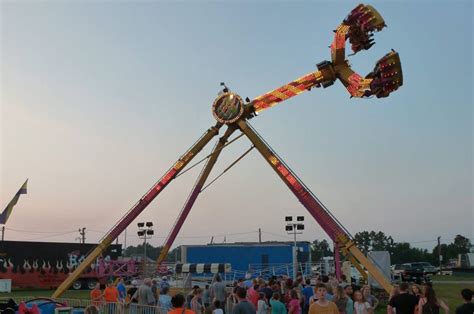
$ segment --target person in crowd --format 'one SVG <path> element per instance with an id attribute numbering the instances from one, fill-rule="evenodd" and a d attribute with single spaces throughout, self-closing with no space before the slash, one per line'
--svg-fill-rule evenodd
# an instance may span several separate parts
<path id="1" fill-rule="evenodd" d="M 204 307 L 201 303 L 202 293 L 202 289 L 198 288 L 194 290 L 193 295 L 193 299 L 192 297 L 190 306 L 191 310 L 197 314 L 199 314 L 203 313 L 205 308 Z"/>
<path id="2" fill-rule="evenodd" d="M 392 291 L 390 293 L 388 300 L 389 301 L 395 296 L 400 294 L 400 290 L 399 285 L 395 284 L 396 285 L 393 285 Z"/>
<path id="3" fill-rule="evenodd" d="M 415 284 L 412 284 L 411 289 L 411 293 L 415 296 L 416 296 L 418 300 L 419 300 L 419 299 L 422 295 L 422 291 L 419 285 Z"/>
<path id="4" fill-rule="evenodd" d="M 123 278 L 120 278 L 118 283 L 117 285 L 117 289 L 119 294 L 118 297 L 119 301 L 123 303 L 125 301 L 127 294 L 125 283 Z"/>
<path id="5" fill-rule="evenodd" d="M 206 309 L 209 307 L 210 307 L 210 299 L 211 301 L 210 294 L 210 287 L 209 285 L 205 285 L 205 289 L 203 291 L 202 298 L 202 302 Z"/>
<path id="6" fill-rule="evenodd" d="M 172 305 L 173 309 L 168 312 L 168 314 L 197 314 L 190 310 L 185 308 L 185 304 L 186 300 L 183 294 L 176 294 L 171 300 Z"/>
<path id="7" fill-rule="evenodd" d="M 153 295 L 155 298 L 155 303 L 156 305 L 159 298 L 159 290 L 161 290 L 158 285 L 158 283 L 156 279 L 152 279 L 151 288 Z"/>
<path id="8" fill-rule="evenodd" d="M 260 290 L 258 291 L 265 294 L 265 298 L 267 302 L 267 305 L 269 305 L 269 301 L 272 297 L 273 293 L 273 290 L 269 287 L 271 286 L 270 283 L 271 282 L 270 280 L 268 284 L 263 281 L 263 282 L 260 286 Z"/>
<path id="9" fill-rule="evenodd" d="M 246 273 L 245 277 L 245 281 L 243 281 L 242 286 L 243 287 L 248 289 L 249 288 L 253 286 L 254 284 L 251 278 L 251 274 L 250 273 Z"/>
<path id="10" fill-rule="evenodd" d="M 166 313 L 171 310 L 172 305 L 171 301 L 172 299 L 170 295 L 169 294 L 169 288 L 165 287 L 166 288 L 160 289 L 160 296 L 158 300 L 158 304 L 161 310 L 165 313 Z"/>
<path id="11" fill-rule="evenodd" d="M 293 288 L 293 280 L 290 278 L 289 278 L 285 281 L 284 288 L 284 303 L 287 308 L 288 308 L 289 303 L 291 300 L 291 291 Z"/>
<path id="12" fill-rule="evenodd" d="M 345 312 L 347 314 L 353 314 L 354 312 L 354 303 L 352 298 L 353 294 L 353 289 L 351 285 L 349 284 L 347 284 L 344 288 L 344 292 L 347 298 L 347 302 Z"/>
<path id="13" fill-rule="evenodd" d="M 354 310 L 355 314 L 371 314 L 373 313 L 373 309 L 369 303 L 365 299 L 363 293 L 359 290 L 358 290 L 354 292 Z"/>
<path id="14" fill-rule="evenodd" d="M 267 302 L 265 294 L 262 292 L 259 293 L 259 298 L 257 304 L 257 314 L 266 314 L 269 307 Z"/>
<path id="15" fill-rule="evenodd" d="M 363 287 L 361 291 L 363 294 L 365 301 L 368 302 L 374 311 L 377 307 L 379 303 L 379 301 L 375 296 L 371 294 L 371 287 L 368 285 L 367 285 Z"/>
<path id="16" fill-rule="evenodd" d="M 191 306 L 191 300 L 193 299 L 195 291 L 198 289 L 200 289 L 198 285 L 194 285 L 192 289 L 188 294 L 186 298 L 186 305 L 190 310 Z"/>
<path id="17" fill-rule="evenodd" d="M 110 303 L 117 303 L 119 300 L 119 293 L 112 280 L 111 280 L 107 282 L 107 285 L 104 291 L 103 297 L 104 297 L 105 302 Z"/>
<path id="18" fill-rule="evenodd" d="M 135 294 L 138 289 L 138 284 L 137 280 L 132 280 L 131 285 L 132 283 L 132 287 L 128 289 L 126 298 L 125 302 L 126 304 L 133 303 L 138 303 L 138 299 L 137 299 Z"/>
<path id="19" fill-rule="evenodd" d="M 156 300 L 153 293 L 151 288 L 152 284 L 152 282 L 150 278 L 145 278 L 142 284 L 137 290 L 135 294 L 135 296 L 138 300 L 138 304 L 143 305 L 154 305 L 156 301 Z"/>
<path id="20" fill-rule="evenodd" d="M 84 314 L 99 314 L 99 312 L 98 308 L 94 305 L 90 305 L 86 307 L 84 311 Z"/>
<path id="21" fill-rule="evenodd" d="M 225 306 L 227 297 L 226 286 L 221 277 L 219 274 L 216 274 L 215 279 L 211 286 L 210 291 L 210 300 L 219 300 L 223 309 Z"/>
<path id="22" fill-rule="evenodd" d="M 219 300 L 215 300 L 213 304 L 214 310 L 213 308 L 212 314 L 224 314 L 224 310 L 223 312 L 222 306 Z"/>
<path id="23" fill-rule="evenodd" d="M 443 308 L 444 312 L 447 314 L 449 313 L 449 307 L 441 300 L 437 298 L 434 290 L 431 286 L 425 285 L 423 287 L 423 295 L 420 297 L 418 305 L 418 314 L 439 314 L 440 308 Z"/>
<path id="24" fill-rule="evenodd" d="M 310 305 L 309 312 L 309 314 L 339 314 L 338 308 L 337 308 L 336 304 L 326 299 L 327 289 L 325 284 L 321 283 L 317 285 L 316 284 L 315 292 L 317 300 L 317 301 Z"/>
<path id="25" fill-rule="evenodd" d="M 91 300 L 93 305 L 97 307 L 100 307 L 102 304 L 103 300 L 103 296 L 102 292 L 100 288 L 100 283 L 96 283 L 95 287 L 94 288 L 90 293 Z"/>
<path id="26" fill-rule="evenodd" d="M 346 312 L 347 305 L 348 301 L 348 299 L 342 286 L 338 286 L 336 289 L 336 292 L 334 296 L 333 301 L 336 305 L 340 314 L 345 314 Z"/>
<path id="27" fill-rule="evenodd" d="M 304 298 L 303 310 L 303 314 L 307 314 L 309 310 L 311 296 L 312 298 L 314 294 L 314 290 L 312 286 L 311 288 L 311 281 L 310 279 L 306 279 L 305 284 L 306 284 L 302 291 L 302 294 Z"/>
<path id="28" fill-rule="evenodd" d="M 258 305 L 259 296 L 259 292 L 258 291 L 259 287 L 256 283 L 256 285 L 252 287 L 247 290 L 247 297 L 252 304 L 253 304 L 256 309 Z"/>
<path id="29" fill-rule="evenodd" d="M 300 298 L 299 297 L 296 288 L 295 288 L 290 291 L 290 296 L 291 298 L 289 303 L 288 304 L 288 314 L 301 314 Z"/>
<path id="30" fill-rule="evenodd" d="M 327 283 L 325 284 L 327 289 L 326 298 L 328 301 L 332 301 L 334 297 L 334 293 L 333 288 L 329 283 Z"/>
<path id="31" fill-rule="evenodd" d="M 281 297 L 279 292 L 274 292 L 270 301 L 271 310 L 271 314 L 287 314 L 287 311 L 285 306 L 280 300 Z"/>
<path id="32" fill-rule="evenodd" d="M 113 314 L 116 310 L 116 304 L 119 300 L 119 293 L 112 280 L 108 281 L 107 286 L 104 290 L 103 296 L 104 300 L 107 304 L 107 313 Z"/>
<path id="33" fill-rule="evenodd" d="M 167 276 L 163 276 L 162 278 L 159 286 L 160 290 L 165 289 L 163 288 L 168 288 L 168 289 L 170 288 L 170 284 L 168 280 L 168 277 Z"/>
<path id="34" fill-rule="evenodd" d="M 238 303 L 233 307 L 232 314 L 254 314 L 256 313 L 256 309 L 254 305 L 250 302 L 247 299 L 247 293 L 246 289 L 242 287 L 238 287 L 236 291 L 236 295 L 238 299 Z"/>
<path id="35" fill-rule="evenodd" d="M 413 295 L 409 293 L 409 286 L 407 282 L 402 282 L 399 287 L 399 294 L 392 296 L 387 307 L 387 314 L 394 314 L 396 309 L 396 314 L 413 314 L 415 308 L 417 304 L 417 298 Z"/>
<path id="36" fill-rule="evenodd" d="M 340 283 L 343 285 L 349 284 L 349 281 L 348 283 L 346 275 L 342 274 L 341 277 Z"/>
<path id="37" fill-rule="evenodd" d="M 461 305 L 456 308 L 456 314 L 470 314 L 474 313 L 474 304 L 472 301 L 473 295 L 473 291 L 470 289 L 463 289 L 461 292 L 462 299 L 464 300 L 464 304 Z"/>
<path id="38" fill-rule="evenodd" d="M 338 280 L 334 274 L 329 274 L 328 284 L 332 287 L 334 293 L 335 291 L 335 286 L 336 288 L 339 284 L 339 281 Z"/>

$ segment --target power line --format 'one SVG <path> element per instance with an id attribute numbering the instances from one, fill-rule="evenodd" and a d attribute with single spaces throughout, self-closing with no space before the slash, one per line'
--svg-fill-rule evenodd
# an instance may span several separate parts
<path id="1" fill-rule="evenodd" d="M 37 231 L 27 230 L 15 229 L 6 227 L 5 229 L 10 231 L 22 233 L 26 233 L 33 234 L 31 233 L 42 234 L 57 234 L 67 232 L 72 232 L 72 230 L 62 231 Z"/>

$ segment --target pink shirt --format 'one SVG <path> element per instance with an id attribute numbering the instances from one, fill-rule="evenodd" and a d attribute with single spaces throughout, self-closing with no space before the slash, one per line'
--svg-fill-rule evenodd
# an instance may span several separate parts
<path id="1" fill-rule="evenodd" d="M 294 314 L 301 314 L 301 310 L 300 303 L 298 299 L 291 299 L 291 300 L 288 305 L 288 312 L 290 312 Z"/>

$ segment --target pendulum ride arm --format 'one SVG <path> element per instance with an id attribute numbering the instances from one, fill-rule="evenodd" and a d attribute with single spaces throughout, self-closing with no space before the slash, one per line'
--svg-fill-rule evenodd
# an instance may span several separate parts
<path id="1" fill-rule="evenodd" d="M 159 266 L 165 259 L 176 237 L 184 223 L 190 211 L 202 189 L 210 173 L 227 141 L 232 134 L 237 129 L 233 126 L 229 126 L 225 133 L 216 144 L 209 158 L 199 176 L 190 194 L 171 231 L 168 236 L 157 260 L 157 266 Z"/>
<path id="2" fill-rule="evenodd" d="M 316 87 L 330 87 L 338 78 L 346 88 L 352 97 L 366 97 L 374 95 L 378 98 L 385 97 L 403 85 L 402 69 L 398 53 L 393 50 L 377 61 L 373 71 L 364 78 L 352 70 L 349 63 L 345 58 L 345 45 L 347 39 L 352 45 L 352 51 L 356 53 L 362 50 L 368 50 L 373 44 L 373 33 L 381 30 L 386 26 L 382 17 L 372 6 L 359 4 L 336 29 L 334 39 L 331 45 L 331 61 L 324 61 L 317 64 L 318 70 L 303 76 L 298 79 L 256 98 L 246 105 L 245 118 L 249 118 L 263 110 L 272 107 L 281 102 Z"/>
<path id="3" fill-rule="evenodd" d="M 268 163 L 303 205 L 315 219 L 331 239 L 350 253 L 359 263 L 363 265 L 374 278 L 387 292 L 391 291 L 392 287 L 390 283 L 374 264 L 369 261 L 365 255 L 356 247 L 349 234 L 346 230 L 328 210 L 324 206 L 282 160 L 245 120 L 239 120 L 237 123 L 242 132 L 247 136 Z"/>
<path id="4" fill-rule="evenodd" d="M 213 137 L 217 135 L 222 124 L 218 123 L 212 127 L 181 157 L 151 189 L 136 203 L 102 239 L 96 248 L 90 252 L 83 262 L 66 278 L 51 296 L 54 298 L 60 297 L 79 277 L 102 253 L 129 225 L 178 174 L 206 145 Z"/>

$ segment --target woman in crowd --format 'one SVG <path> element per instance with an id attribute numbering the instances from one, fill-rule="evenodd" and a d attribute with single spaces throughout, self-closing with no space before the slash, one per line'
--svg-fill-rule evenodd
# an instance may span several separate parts
<path id="1" fill-rule="evenodd" d="M 418 299 L 419 300 L 422 295 L 422 292 L 420 286 L 416 284 L 413 284 L 411 287 L 411 293 L 417 297 Z"/>
<path id="2" fill-rule="evenodd" d="M 296 290 L 297 289 L 292 289 L 290 292 L 290 296 L 291 298 L 288 304 L 288 314 L 301 314 L 301 312 L 300 299 Z"/>
<path id="3" fill-rule="evenodd" d="M 257 304 L 257 314 L 267 314 L 267 311 L 269 307 L 267 303 L 266 297 L 264 293 L 262 292 L 259 293 L 259 298 Z"/>
<path id="4" fill-rule="evenodd" d="M 428 285 L 424 285 L 423 288 L 423 294 L 420 298 L 418 305 L 418 314 L 438 314 L 440 309 L 443 308 L 444 312 L 447 314 L 449 313 L 449 307 L 441 300 L 437 298 L 434 289 Z"/>
<path id="5" fill-rule="evenodd" d="M 358 290 L 354 292 L 354 304 L 355 314 L 372 314 L 373 310 L 369 303 L 365 301 L 364 297 L 362 292 Z"/>
<path id="6" fill-rule="evenodd" d="M 200 314 L 204 312 L 204 306 L 200 303 L 202 295 L 202 289 L 198 288 L 194 290 L 193 297 L 191 300 L 191 307 L 190 305 L 191 310 L 195 312 L 196 314 Z"/>

